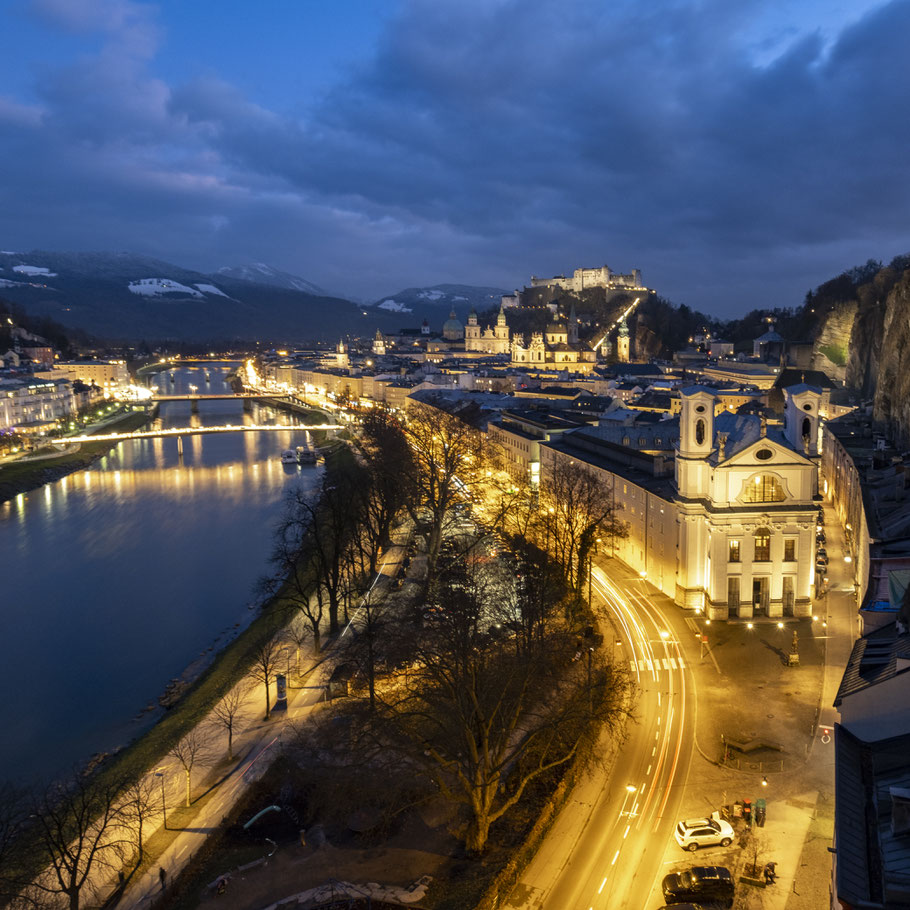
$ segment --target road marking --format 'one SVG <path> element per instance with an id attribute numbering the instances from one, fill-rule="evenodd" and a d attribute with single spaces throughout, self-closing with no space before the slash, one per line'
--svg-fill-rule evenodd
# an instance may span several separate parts
<path id="1" fill-rule="evenodd" d="M 623 836 L 624 840 L 627 836 L 630 830 L 631 826 L 627 826 L 625 830 Z"/>
<path id="2" fill-rule="evenodd" d="M 611 866 L 615 864 L 618 858 L 620 850 L 617 850 L 611 862 Z"/>
<path id="3" fill-rule="evenodd" d="M 649 764 L 646 774 L 650 774 L 652 767 L 652 766 L 653 765 Z"/>
<path id="4" fill-rule="evenodd" d="M 656 752 L 656 746 L 652 748 L 652 754 L 651 752 L 652 758 Z"/>
<path id="5" fill-rule="evenodd" d="M 605 876 L 598 890 L 598 894 L 602 893 L 604 887 L 606 883 L 607 879 Z"/>

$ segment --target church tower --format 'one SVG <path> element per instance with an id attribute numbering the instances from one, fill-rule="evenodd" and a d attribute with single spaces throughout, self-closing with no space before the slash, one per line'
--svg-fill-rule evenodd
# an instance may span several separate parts
<path id="1" fill-rule="evenodd" d="M 494 329 L 494 353 L 501 354 L 509 352 L 509 329 L 504 308 L 501 303 L 496 325 Z"/>
<path id="2" fill-rule="evenodd" d="M 337 367 L 344 368 L 349 367 L 349 356 L 344 343 L 343 340 L 339 340 L 338 344 L 336 348 L 335 363 Z"/>
<path id="3" fill-rule="evenodd" d="M 701 499 L 709 496 L 710 466 L 707 460 L 713 449 L 714 433 L 714 414 L 715 394 L 713 390 L 702 386 L 693 386 L 680 391 L 681 404 L 678 451 L 676 462 L 676 479 L 679 495 L 686 499 Z"/>
<path id="4" fill-rule="evenodd" d="M 372 344 L 372 351 L 375 356 L 385 356 L 386 352 L 386 348 L 384 338 L 380 330 L 378 328 Z"/>
<path id="5" fill-rule="evenodd" d="M 822 392 L 817 388 L 801 383 L 785 389 L 786 402 L 785 411 L 785 435 L 790 445 L 799 453 L 810 457 L 818 455 L 819 413 Z"/>
<path id="6" fill-rule="evenodd" d="M 567 342 L 571 345 L 577 345 L 579 340 L 578 335 L 578 322 L 574 302 L 571 305 L 568 320 Z"/>
<path id="7" fill-rule="evenodd" d="M 465 351 L 480 351 L 482 347 L 481 342 L 481 329 L 478 323 L 478 318 L 475 310 L 473 306 L 468 317 L 467 324 L 465 328 Z"/>
<path id="8" fill-rule="evenodd" d="M 619 362 L 626 363 L 630 361 L 630 343 L 629 330 L 624 316 L 620 321 L 617 336 L 616 345 L 617 359 Z"/>

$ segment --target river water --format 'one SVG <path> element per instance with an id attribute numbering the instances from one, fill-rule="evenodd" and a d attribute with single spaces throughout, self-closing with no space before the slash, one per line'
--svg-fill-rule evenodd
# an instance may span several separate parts
<path id="1" fill-rule="evenodd" d="M 158 427 L 249 423 L 287 425 L 288 431 L 231 433 L 184 437 L 184 456 L 180 457 L 175 438 L 125 441 L 89 468 L 0 505 L 0 779 L 23 781 L 60 772 L 93 754 L 125 743 L 156 715 L 143 712 L 186 667 L 208 656 L 254 616 L 257 582 L 268 570 L 273 531 L 282 512 L 285 493 L 297 483 L 312 489 L 319 471 L 282 465 L 279 452 L 305 441 L 296 416 L 257 404 L 246 414 L 240 401 L 203 401 L 194 415 L 189 402 L 162 403 Z M 192 383 L 202 392 L 230 393 L 224 379 L 229 364 L 214 364 L 207 382 L 202 368 L 185 367 L 175 371 L 173 384 L 164 373 L 152 378 L 165 394 L 186 392 Z"/>

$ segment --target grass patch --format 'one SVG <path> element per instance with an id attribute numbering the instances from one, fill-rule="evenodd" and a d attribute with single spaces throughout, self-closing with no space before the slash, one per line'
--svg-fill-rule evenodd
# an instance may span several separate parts
<path id="1" fill-rule="evenodd" d="M 843 346 L 834 344 L 820 346 L 819 351 L 834 364 L 841 367 L 845 366 L 847 362 L 847 357 L 846 350 Z"/>

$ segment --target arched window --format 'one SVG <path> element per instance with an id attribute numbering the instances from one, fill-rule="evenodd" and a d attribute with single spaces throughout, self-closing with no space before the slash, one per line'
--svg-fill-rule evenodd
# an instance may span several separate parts
<path id="1" fill-rule="evenodd" d="M 809 417 L 803 419 L 802 426 L 802 434 L 803 439 L 810 439 L 811 435 L 811 423 Z"/>
<path id="2" fill-rule="evenodd" d="M 762 502 L 777 502 L 782 501 L 787 497 L 780 481 L 775 475 L 768 474 L 766 475 L 756 475 L 746 483 L 742 497 L 745 502 L 757 503 Z"/>
<path id="3" fill-rule="evenodd" d="M 753 561 L 757 562 L 770 561 L 770 554 L 771 532 L 766 528 L 760 528 L 754 534 L 754 550 Z"/>
<path id="4" fill-rule="evenodd" d="M 702 418 L 696 421 L 695 430 L 695 441 L 697 445 L 701 445 L 704 443 L 705 435 L 705 422 Z"/>

